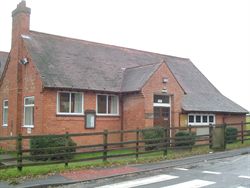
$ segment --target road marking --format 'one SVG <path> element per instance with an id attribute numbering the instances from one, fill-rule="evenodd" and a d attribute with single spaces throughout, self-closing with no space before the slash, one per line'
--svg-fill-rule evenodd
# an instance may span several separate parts
<path id="1" fill-rule="evenodd" d="M 194 180 L 193 180 L 177 184 L 169 186 L 163 187 L 161 188 L 199 188 L 210 185 L 214 184 L 216 183 L 211 181 L 207 181 L 196 179 Z"/>
<path id="2" fill-rule="evenodd" d="M 97 188 L 130 188 L 138 186 L 146 185 L 148 184 L 155 183 L 163 181 L 165 181 L 173 179 L 178 178 L 178 176 L 167 175 L 161 174 L 163 175 L 159 175 L 151 177 L 142 178 L 134 180 L 128 181 L 112 184 L 99 187 Z"/>
<path id="3" fill-rule="evenodd" d="M 202 173 L 211 174 L 220 175 L 222 173 L 220 172 L 207 171 L 202 171 Z"/>
<path id="4" fill-rule="evenodd" d="M 247 187 L 239 186 L 236 188 L 245 188 Z"/>
<path id="5" fill-rule="evenodd" d="M 190 169 L 182 168 L 173 168 L 176 170 L 184 171 L 188 171 Z"/>
<path id="6" fill-rule="evenodd" d="M 250 179 L 250 176 L 238 176 L 239 178 L 243 178 Z"/>
<path id="7" fill-rule="evenodd" d="M 247 157 L 246 156 L 243 156 L 239 157 L 235 158 L 237 159 L 232 160 L 232 163 L 236 162 L 242 159 L 243 158 Z"/>

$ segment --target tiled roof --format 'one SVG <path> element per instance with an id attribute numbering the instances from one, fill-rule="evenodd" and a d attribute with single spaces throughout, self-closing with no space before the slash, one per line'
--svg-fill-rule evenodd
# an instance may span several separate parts
<path id="1" fill-rule="evenodd" d="M 134 67 L 125 69 L 123 79 L 121 91 L 123 92 L 140 91 L 144 85 L 150 77 L 157 69 L 160 65 L 160 63 L 156 64 L 153 64 L 141 66 Z"/>
<path id="2" fill-rule="evenodd" d="M 9 52 L 8 54 L 8 52 L 4 52 L 0 51 L 0 78 L 2 74 L 7 60 Z"/>
<path id="3" fill-rule="evenodd" d="M 28 50 L 37 69 L 41 76 L 44 86 L 48 88 L 81 89 L 115 92 L 124 92 L 139 91 L 141 88 L 158 67 L 160 63 L 164 61 L 167 65 L 184 91 L 186 95 L 183 100 L 183 109 L 188 111 L 190 110 L 215 111 L 246 113 L 245 109 L 224 97 L 192 63 L 189 59 L 136 50 L 132 49 L 97 43 L 74 39 L 52 35 L 31 31 L 28 36 L 23 36 L 24 42 Z M 221 105 L 220 109 L 216 103 L 206 104 L 209 96 L 219 100 Z M 196 100 L 196 96 L 204 96 L 204 99 Z"/>
<path id="4" fill-rule="evenodd" d="M 238 112 L 244 113 L 248 113 L 247 110 L 246 110 L 226 97 L 221 94 L 213 93 L 191 93 L 193 94 L 188 94 L 184 96 L 182 106 L 183 110 L 187 111 L 206 112 L 221 112 L 240 113 Z"/>

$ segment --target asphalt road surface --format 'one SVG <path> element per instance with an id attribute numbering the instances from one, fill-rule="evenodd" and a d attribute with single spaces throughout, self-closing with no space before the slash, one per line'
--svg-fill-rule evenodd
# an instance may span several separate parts
<path id="1" fill-rule="evenodd" d="M 190 165 L 171 168 L 133 175 L 111 178 L 88 182 L 86 182 L 70 185 L 65 186 L 61 186 L 61 188 L 95 188 L 130 188 L 134 187 L 147 188 L 202 188 L 200 187 L 209 188 L 250 188 L 250 154 L 233 157 L 215 160 L 207 162 L 199 163 Z"/>

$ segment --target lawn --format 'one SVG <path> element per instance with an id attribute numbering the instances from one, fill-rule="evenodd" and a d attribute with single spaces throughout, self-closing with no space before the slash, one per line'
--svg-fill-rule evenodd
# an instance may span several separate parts
<path id="1" fill-rule="evenodd" d="M 177 159 L 202 154 L 206 154 L 212 151 L 206 146 L 198 146 L 200 147 L 195 147 L 191 150 L 188 149 L 184 150 L 168 150 L 167 156 L 164 156 L 162 151 L 140 155 L 138 159 L 133 156 L 117 158 L 112 158 L 105 162 L 101 160 L 90 161 L 82 162 L 68 163 L 70 164 L 66 167 L 62 164 L 38 166 L 24 167 L 20 173 L 16 168 L 6 169 L 0 170 L 0 180 L 7 180 L 14 183 L 18 183 L 21 179 L 34 178 L 38 176 L 44 176 L 48 175 L 72 170 L 83 169 L 87 169 L 97 167 L 122 166 L 121 165 L 145 163 L 154 162 L 169 159 L 167 160 L 173 159 Z M 250 139 L 242 144 L 239 142 L 227 145 L 227 150 L 229 150 L 244 147 L 250 147 Z M 79 159 L 82 157 L 86 158 L 93 157 L 101 156 L 102 153 L 98 153 L 94 154 L 88 154 L 84 156 L 82 154 L 78 155 L 73 159 Z M 108 155 L 122 154 L 131 153 L 135 152 L 131 150 L 123 150 L 121 151 L 117 151 L 108 153 Z"/>
<path id="2" fill-rule="evenodd" d="M 246 122 L 249 122 L 250 124 L 250 116 L 247 116 L 246 118 Z"/>
<path id="3" fill-rule="evenodd" d="M 247 116 L 246 118 L 246 122 L 249 123 L 250 123 L 250 116 Z M 246 127 L 246 129 L 250 131 L 250 124 L 247 124 Z"/>
<path id="4" fill-rule="evenodd" d="M 71 163 L 66 167 L 62 164 L 49 165 L 24 167 L 22 171 L 20 172 L 15 168 L 6 169 L 0 170 L 0 180 L 6 180 L 16 182 L 23 179 L 29 178 L 33 178 L 37 176 L 59 173 L 61 172 L 80 169 L 87 169 L 95 167 L 101 167 L 118 166 L 130 164 L 138 164 L 154 162 L 159 161 L 166 159 L 174 159 L 192 156 L 194 155 L 205 154 L 212 151 L 207 147 L 201 146 L 203 147 L 197 147 L 190 150 L 183 150 L 177 151 L 169 150 L 167 156 L 164 156 L 162 151 L 140 155 L 138 159 L 135 158 L 135 156 L 131 156 L 118 158 L 110 158 L 106 163 L 101 160 L 89 161 L 83 162 L 79 162 Z M 73 158 L 75 159 L 88 158 L 93 157 L 97 157 L 102 155 L 102 153 L 95 153 L 93 154 L 83 154 L 77 155 Z M 108 155 L 113 155 L 130 153 L 134 153 L 134 150 L 123 150 L 119 151 L 109 152 Z"/>

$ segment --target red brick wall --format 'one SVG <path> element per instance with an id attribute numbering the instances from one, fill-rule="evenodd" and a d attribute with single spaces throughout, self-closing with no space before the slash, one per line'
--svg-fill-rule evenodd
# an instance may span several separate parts
<path id="1" fill-rule="evenodd" d="M 246 121 L 246 117 L 245 115 L 237 114 L 217 114 L 216 117 L 216 124 L 220 124 L 227 123 L 225 124 L 236 123 L 244 122 Z"/>
<path id="2" fill-rule="evenodd" d="M 53 90 L 45 90 L 43 93 L 43 100 L 44 108 L 42 124 L 38 125 L 43 127 L 42 132 L 44 134 L 64 134 L 66 131 L 70 133 L 77 133 L 98 132 L 106 130 L 104 129 L 111 130 L 120 130 L 121 124 L 120 116 L 96 116 L 96 127 L 93 129 L 85 129 L 85 121 L 84 116 L 64 115 L 57 115 L 56 112 L 57 95 L 57 91 Z M 84 110 L 96 110 L 96 93 L 92 92 L 83 92 L 84 96 Z M 94 144 L 99 143 L 103 141 L 101 136 L 95 136 L 95 138 L 91 137 L 83 137 L 77 139 L 79 143 L 83 144 Z M 116 142 L 120 140 L 120 135 L 112 135 L 109 141 Z"/>
<path id="3" fill-rule="evenodd" d="M 138 128 L 141 129 L 145 127 L 144 108 L 144 98 L 142 94 L 140 93 L 136 93 L 132 94 L 129 94 L 124 96 L 123 99 L 123 122 L 124 130 L 134 130 Z M 124 134 L 124 140 L 130 140 L 135 139 L 135 133 L 128 133 Z"/>
<path id="4" fill-rule="evenodd" d="M 184 94 L 183 90 L 182 89 L 179 85 L 171 72 L 165 63 L 162 63 L 158 69 L 152 76 L 142 89 L 142 92 L 145 98 L 145 113 L 153 113 L 153 99 L 154 93 L 162 93 L 162 90 L 165 86 L 167 89 L 167 94 L 171 94 L 171 125 L 178 126 L 179 124 L 179 115 L 181 112 L 181 101 Z M 145 127 L 149 127 L 153 126 L 153 119 L 146 119 L 145 122 Z M 163 77 L 167 77 L 168 79 L 168 83 L 166 84 L 162 83 L 162 79 Z"/>

